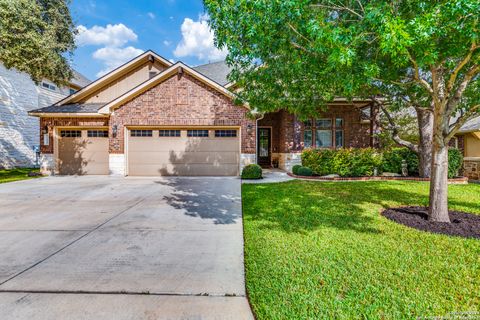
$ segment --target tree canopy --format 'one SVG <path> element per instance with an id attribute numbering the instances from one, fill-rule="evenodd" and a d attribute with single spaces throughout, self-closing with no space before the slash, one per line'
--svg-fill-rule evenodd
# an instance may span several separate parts
<path id="1" fill-rule="evenodd" d="M 6 68 L 13 68 L 28 73 L 36 83 L 45 78 L 59 84 L 64 84 L 73 77 L 69 61 L 75 47 L 74 39 L 76 30 L 68 7 L 68 1 L 62 0 L 0 0 L 0 59 Z"/>
<path id="2" fill-rule="evenodd" d="M 272 111 L 282 108 L 302 116 L 317 113 L 320 107 L 337 96 L 371 98 L 388 114 L 387 108 L 415 107 L 418 115 L 430 114 L 433 124 L 425 125 L 419 121 L 421 136 L 428 140 L 431 148 L 424 148 L 420 155 L 431 153 L 432 175 L 430 205 L 430 217 L 436 221 L 449 221 L 447 207 L 447 144 L 466 121 L 480 112 L 480 37 L 479 22 L 480 2 L 476 0 L 440 0 L 434 1 L 412 0 L 204 0 L 215 33 L 217 45 L 229 49 L 228 61 L 234 67 L 230 79 L 240 85 L 239 96 L 261 111 Z"/>

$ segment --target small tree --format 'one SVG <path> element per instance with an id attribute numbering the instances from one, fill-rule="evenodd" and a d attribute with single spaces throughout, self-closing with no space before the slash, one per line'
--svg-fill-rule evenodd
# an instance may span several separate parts
<path id="1" fill-rule="evenodd" d="M 417 149 L 424 164 L 431 157 L 430 220 L 449 222 L 447 198 L 448 143 L 463 124 L 479 112 L 479 92 L 480 52 L 478 23 L 480 8 L 478 0 L 445 0 L 431 1 L 409 0 L 391 1 L 341 0 L 293 0 L 289 1 L 271 0 L 227 0 L 221 1 L 205 0 L 218 46 L 227 46 L 229 50 L 228 62 L 234 67 L 231 77 L 242 89 L 240 96 L 262 111 L 272 111 L 282 108 L 301 115 L 317 113 L 319 107 L 339 95 L 350 97 L 365 96 L 372 98 L 388 114 L 388 108 L 395 106 L 399 108 L 415 107 L 419 120 L 420 144 Z"/>
<path id="2" fill-rule="evenodd" d="M 28 73 L 36 83 L 45 78 L 50 80 L 59 85 L 67 83 L 72 77 L 72 71 L 68 60 L 75 48 L 74 38 L 76 30 L 71 18 L 67 0 L 0 0 L 0 59 L 6 68 L 13 68 Z"/>

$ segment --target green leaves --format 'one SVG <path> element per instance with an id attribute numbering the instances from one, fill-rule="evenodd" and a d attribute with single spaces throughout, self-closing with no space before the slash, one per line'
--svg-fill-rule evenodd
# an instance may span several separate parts
<path id="1" fill-rule="evenodd" d="M 71 79 L 72 73 L 69 63 L 69 58 L 75 49 L 74 36 L 76 31 L 70 15 L 67 1 L 61 0 L 0 0 L 0 56 L 3 64 L 8 68 L 13 68 L 28 73 L 34 81 L 38 82 L 45 78 L 59 84 L 65 84 Z"/>

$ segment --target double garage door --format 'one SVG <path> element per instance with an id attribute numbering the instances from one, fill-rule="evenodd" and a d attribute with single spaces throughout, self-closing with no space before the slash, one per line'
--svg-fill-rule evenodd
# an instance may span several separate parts
<path id="1" fill-rule="evenodd" d="M 127 152 L 127 171 L 129 176 L 167 176 L 171 175 L 188 176 L 227 176 L 238 175 L 240 154 L 239 133 L 237 129 L 214 128 L 202 129 L 185 129 L 177 128 L 169 129 L 159 128 L 157 129 L 130 129 L 127 133 L 128 138 L 126 144 Z"/>

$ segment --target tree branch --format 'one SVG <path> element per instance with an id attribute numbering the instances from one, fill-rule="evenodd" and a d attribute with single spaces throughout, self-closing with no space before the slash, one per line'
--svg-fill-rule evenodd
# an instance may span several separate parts
<path id="1" fill-rule="evenodd" d="M 469 70 L 465 76 L 463 80 L 459 85 L 455 93 L 452 97 L 448 99 L 447 110 L 447 114 L 449 115 L 453 112 L 460 101 L 468 85 L 474 77 L 478 75 L 480 72 L 480 65 L 473 65 Z"/>
<path id="2" fill-rule="evenodd" d="M 478 112 L 480 111 L 480 104 L 475 106 L 471 108 L 457 119 L 454 124 L 451 125 L 449 129 L 449 133 L 445 139 L 445 142 L 447 145 L 451 138 L 453 138 L 460 128 Z"/>
<path id="3" fill-rule="evenodd" d="M 454 70 L 451 75 L 448 82 L 447 89 L 447 93 L 449 93 L 453 88 L 458 75 L 458 74 L 461 70 L 471 59 L 475 50 L 480 48 L 480 46 L 476 45 L 475 41 L 471 47 L 466 57 L 461 61 L 459 63 Z"/>
<path id="4" fill-rule="evenodd" d="M 414 79 L 419 83 L 432 95 L 434 93 L 432 88 L 428 82 L 422 78 L 420 76 L 420 71 L 418 65 L 416 61 L 408 51 L 407 50 L 409 59 L 413 65 L 414 69 Z"/>
<path id="5" fill-rule="evenodd" d="M 418 146 L 412 143 L 407 141 L 400 138 L 399 133 L 399 129 L 395 122 L 393 118 L 383 103 L 379 102 L 377 99 L 373 98 L 373 99 L 377 104 L 385 115 L 389 123 L 390 127 L 388 128 L 391 132 L 392 139 L 398 144 L 406 147 L 414 152 L 418 153 L 420 151 L 419 150 Z"/>

